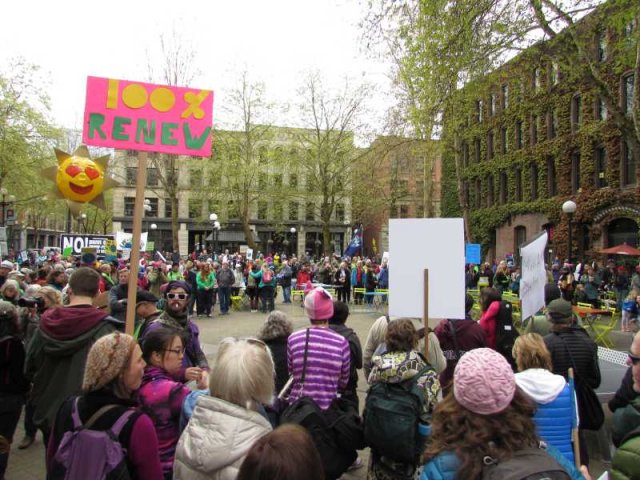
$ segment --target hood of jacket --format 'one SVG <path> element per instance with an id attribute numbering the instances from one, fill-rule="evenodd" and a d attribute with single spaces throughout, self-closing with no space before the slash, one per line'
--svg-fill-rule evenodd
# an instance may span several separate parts
<path id="1" fill-rule="evenodd" d="M 566 386 L 566 381 L 561 375 L 557 375 L 545 369 L 529 369 L 515 374 L 516 384 L 530 397 L 538 404 L 546 404 L 554 401 Z"/>
<path id="2" fill-rule="evenodd" d="M 44 312 L 41 317 L 40 328 L 48 337 L 58 340 L 71 340 L 92 330 L 108 317 L 108 313 L 90 305 L 78 305 L 76 306 L 70 306 L 51 308 Z"/>
<path id="3" fill-rule="evenodd" d="M 190 421 L 180 438 L 176 452 L 176 472 L 181 471 L 181 463 L 187 468 L 209 476 L 226 468 L 234 470 L 235 474 L 231 478 L 235 478 L 242 462 L 248 451 L 255 441 L 270 432 L 272 428 L 268 421 L 258 413 L 207 395 L 202 395 L 197 398 L 197 402 Z"/>

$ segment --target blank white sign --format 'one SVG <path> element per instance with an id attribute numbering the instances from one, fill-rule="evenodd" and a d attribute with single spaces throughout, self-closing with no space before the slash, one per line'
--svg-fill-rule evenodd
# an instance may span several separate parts
<path id="1" fill-rule="evenodd" d="M 463 219 L 459 218 L 438 218 L 434 219 L 389 219 L 389 251 L 390 257 L 389 280 L 390 289 L 389 302 L 389 315 L 396 317 L 423 317 L 423 270 L 429 268 L 429 318 L 463 319 L 465 314 L 464 308 L 465 288 L 465 252 Z"/>

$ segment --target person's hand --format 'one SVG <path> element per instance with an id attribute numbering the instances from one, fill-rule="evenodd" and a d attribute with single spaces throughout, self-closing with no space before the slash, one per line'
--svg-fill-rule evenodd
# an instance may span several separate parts
<path id="1" fill-rule="evenodd" d="M 592 478 L 589 473 L 588 468 L 587 466 L 583 465 L 580 468 L 580 472 L 586 480 L 592 480 Z"/>
<path id="2" fill-rule="evenodd" d="M 209 387 L 209 372 L 206 370 L 202 370 L 201 373 L 199 380 L 197 382 L 197 388 L 202 390 L 203 389 L 208 389 Z"/>
<path id="3" fill-rule="evenodd" d="M 188 381 L 192 381 L 199 382 L 203 372 L 203 371 L 200 367 L 190 367 L 185 370 L 185 379 Z"/>

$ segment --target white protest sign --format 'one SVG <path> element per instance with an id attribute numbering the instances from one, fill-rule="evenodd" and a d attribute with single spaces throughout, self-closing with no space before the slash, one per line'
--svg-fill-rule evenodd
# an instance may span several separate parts
<path id="1" fill-rule="evenodd" d="M 120 232 L 116 232 L 116 245 L 117 249 L 122 251 L 123 258 L 127 259 L 129 258 L 132 246 L 132 241 L 133 237 L 132 233 Z M 148 232 L 143 232 L 145 233 L 141 233 L 140 242 L 140 251 L 146 251 L 146 246 L 147 242 Z"/>
<path id="2" fill-rule="evenodd" d="M 463 222 L 461 218 L 437 219 L 390 219 L 389 224 L 389 254 L 395 259 L 389 271 L 389 314 L 393 316 L 422 318 L 424 293 L 423 278 L 423 269 L 429 269 L 429 318 L 440 318 L 463 319 L 465 315 L 464 305 L 465 295 L 465 251 Z"/>
<path id="3" fill-rule="evenodd" d="M 547 278 L 544 260 L 544 254 L 548 238 L 546 231 L 521 248 L 520 249 L 522 268 L 522 275 L 520 283 L 521 315 L 523 320 L 535 314 L 538 310 L 544 306 L 544 288 Z"/>
<path id="4" fill-rule="evenodd" d="M 383 261 L 387 261 L 388 263 L 389 259 L 389 252 L 385 252 L 387 251 L 383 252 L 382 259 Z"/>
<path id="5" fill-rule="evenodd" d="M 246 251 L 246 259 L 248 260 L 252 260 L 253 258 L 253 249 L 249 248 L 247 248 Z"/>

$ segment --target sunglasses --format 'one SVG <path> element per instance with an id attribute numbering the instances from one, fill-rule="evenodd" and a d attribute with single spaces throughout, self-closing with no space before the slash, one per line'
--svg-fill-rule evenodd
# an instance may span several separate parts
<path id="1" fill-rule="evenodd" d="M 189 295 L 185 293 L 168 293 L 167 296 L 167 298 L 172 300 L 175 299 L 183 300 L 187 299 Z"/>
<path id="2" fill-rule="evenodd" d="M 630 360 L 631 364 L 635 366 L 636 365 L 640 362 L 640 356 L 635 355 L 630 352 L 628 354 L 629 362 Z"/>

